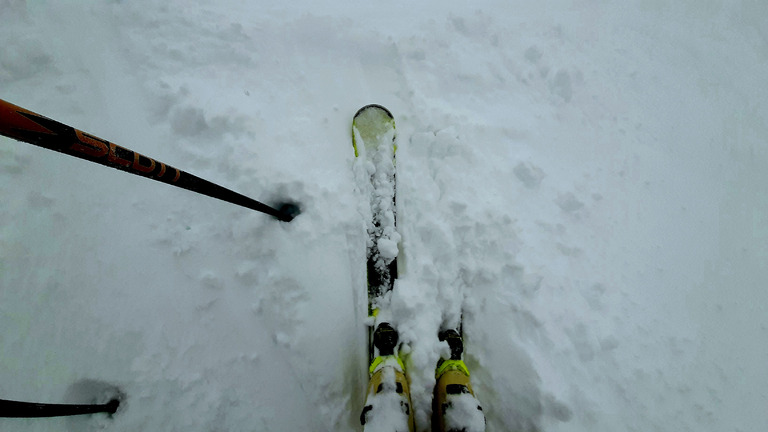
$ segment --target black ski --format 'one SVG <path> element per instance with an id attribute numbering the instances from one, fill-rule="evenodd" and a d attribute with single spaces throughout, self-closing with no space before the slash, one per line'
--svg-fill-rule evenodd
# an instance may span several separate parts
<path id="1" fill-rule="evenodd" d="M 397 259 L 400 237 L 396 228 L 396 178 L 395 165 L 396 135 L 394 118 L 389 110 L 380 105 L 366 105 L 354 115 L 352 125 L 352 139 L 355 155 L 363 163 L 368 179 L 362 186 L 369 198 L 371 218 L 367 227 L 368 238 L 366 250 L 367 260 L 367 276 L 369 359 L 369 381 L 365 405 L 359 418 L 365 430 L 409 432 L 414 431 L 414 419 L 405 367 L 398 354 L 399 338 L 397 331 L 388 321 L 386 310 L 397 274 Z"/>
<path id="2" fill-rule="evenodd" d="M 377 323 L 376 319 L 394 285 L 397 274 L 397 258 L 400 236 L 396 229 L 396 204 L 395 197 L 396 183 L 395 160 L 396 140 L 395 122 L 391 112 L 380 105 L 367 105 L 356 112 L 352 124 L 352 141 L 356 156 L 365 162 L 369 183 L 363 186 L 368 196 L 370 204 L 371 219 L 368 224 L 367 261 L 367 282 L 368 314 L 370 318 L 369 345 L 369 361 L 373 360 L 375 353 L 372 336 Z"/>

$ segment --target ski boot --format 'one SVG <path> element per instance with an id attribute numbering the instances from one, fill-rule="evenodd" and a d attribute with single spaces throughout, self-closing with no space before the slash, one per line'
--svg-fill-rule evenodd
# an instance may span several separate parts
<path id="1" fill-rule="evenodd" d="M 414 419 L 408 384 L 405 374 L 404 364 L 397 354 L 399 338 L 397 331 L 388 323 L 380 323 L 374 332 L 373 339 L 373 344 L 377 352 L 369 368 L 369 382 L 366 399 L 366 404 L 359 419 L 365 430 L 401 432 L 414 432 Z"/>
<path id="2" fill-rule="evenodd" d="M 470 382 L 470 373 L 463 360 L 463 342 L 461 334 L 455 329 L 440 331 L 438 336 L 440 341 L 446 341 L 450 348 L 450 358 L 438 360 L 436 371 L 436 381 L 433 398 L 433 409 L 432 428 L 433 432 L 476 432 L 485 431 L 485 417 L 479 402 L 474 395 Z"/>

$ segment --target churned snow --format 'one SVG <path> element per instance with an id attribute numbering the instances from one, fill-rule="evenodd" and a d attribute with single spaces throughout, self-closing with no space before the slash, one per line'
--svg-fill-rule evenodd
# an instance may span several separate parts
<path id="1" fill-rule="evenodd" d="M 0 398 L 46 402 L 82 402 L 116 386 L 126 397 L 115 418 L 0 419 L 1 431 L 358 431 L 367 380 L 365 269 L 366 219 L 355 185 L 357 170 L 350 140 L 351 116 L 364 104 L 380 103 L 396 117 L 400 278 L 390 299 L 406 359 L 418 430 L 428 430 L 435 362 L 445 348 L 435 334 L 463 314 L 468 366 L 491 431 L 756 431 L 767 425 L 768 283 L 768 121 L 768 8 L 760 1 L 445 1 L 343 4 L 326 1 L 269 3 L 232 0 L 45 1 L 0 0 L 0 97 L 271 204 L 287 198 L 301 203 L 303 213 L 288 224 L 246 209 L 0 137 Z"/>

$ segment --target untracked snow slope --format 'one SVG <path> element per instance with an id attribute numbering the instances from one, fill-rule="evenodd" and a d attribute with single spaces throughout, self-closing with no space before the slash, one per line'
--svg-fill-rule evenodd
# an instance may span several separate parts
<path id="1" fill-rule="evenodd" d="M 1 431 L 356 431 L 367 378 L 365 330 L 365 220 L 355 186 L 350 124 L 353 113 L 367 102 L 385 105 L 395 114 L 398 130 L 398 223 L 402 237 L 401 274 L 393 295 L 394 316 L 404 342 L 418 429 L 427 430 L 435 361 L 445 349 L 434 337 L 442 321 L 464 314 L 467 361 L 491 431 L 755 431 L 766 425 L 768 258 L 768 106 L 768 9 L 759 1 L 653 1 L 457 2 L 379 3 L 202 1 L 87 1 L 73 2 L 0 0 L 0 97 L 264 201 L 298 200 L 304 212 L 291 223 L 0 137 L 0 398 L 44 402 L 85 402 L 101 389 L 118 386 L 126 397 L 118 415 L 62 419 L 0 419 Z"/>

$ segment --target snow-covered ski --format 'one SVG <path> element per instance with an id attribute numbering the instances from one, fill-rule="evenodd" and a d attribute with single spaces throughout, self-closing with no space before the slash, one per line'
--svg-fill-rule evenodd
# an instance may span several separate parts
<path id="1" fill-rule="evenodd" d="M 369 322 L 370 326 L 369 337 L 369 361 L 373 361 L 375 349 L 372 336 L 378 322 L 379 312 L 388 299 L 397 275 L 397 259 L 400 236 L 396 229 L 396 213 L 395 196 L 396 184 L 395 161 L 395 122 L 391 113 L 381 105 L 368 105 L 358 110 L 353 118 L 352 129 L 352 141 L 356 156 L 363 161 L 369 181 L 366 190 L 369 199 L 371 217 L 367 226 L 368 237 L 367 244 L 367 289 Z"/>
<path id="2" fill-rule="evenodd" d="M 367 277 L 369 356 L 369 382 L 365 404 L 360 419 L 365 431 L 410 432 L 414 431 L 414 419 L 405 367 L 398 354 L 399 340 L 397 330 L 387 321 L 386 313 L 379 314 L 387 303 L 397 275 L 397 261 L 399 237 L 396 228 L 395 190 L 396 186 L 395 161 L 395 122 L 391 113 L 381 105 L 368 105 L 358 110 L 352 120 L 352 141 L 356 157 L 363 161 L 369 181 L 365 188 L 369 199 L 371 216 L 367 228 L 368 235 L 367 248 Z"/>

